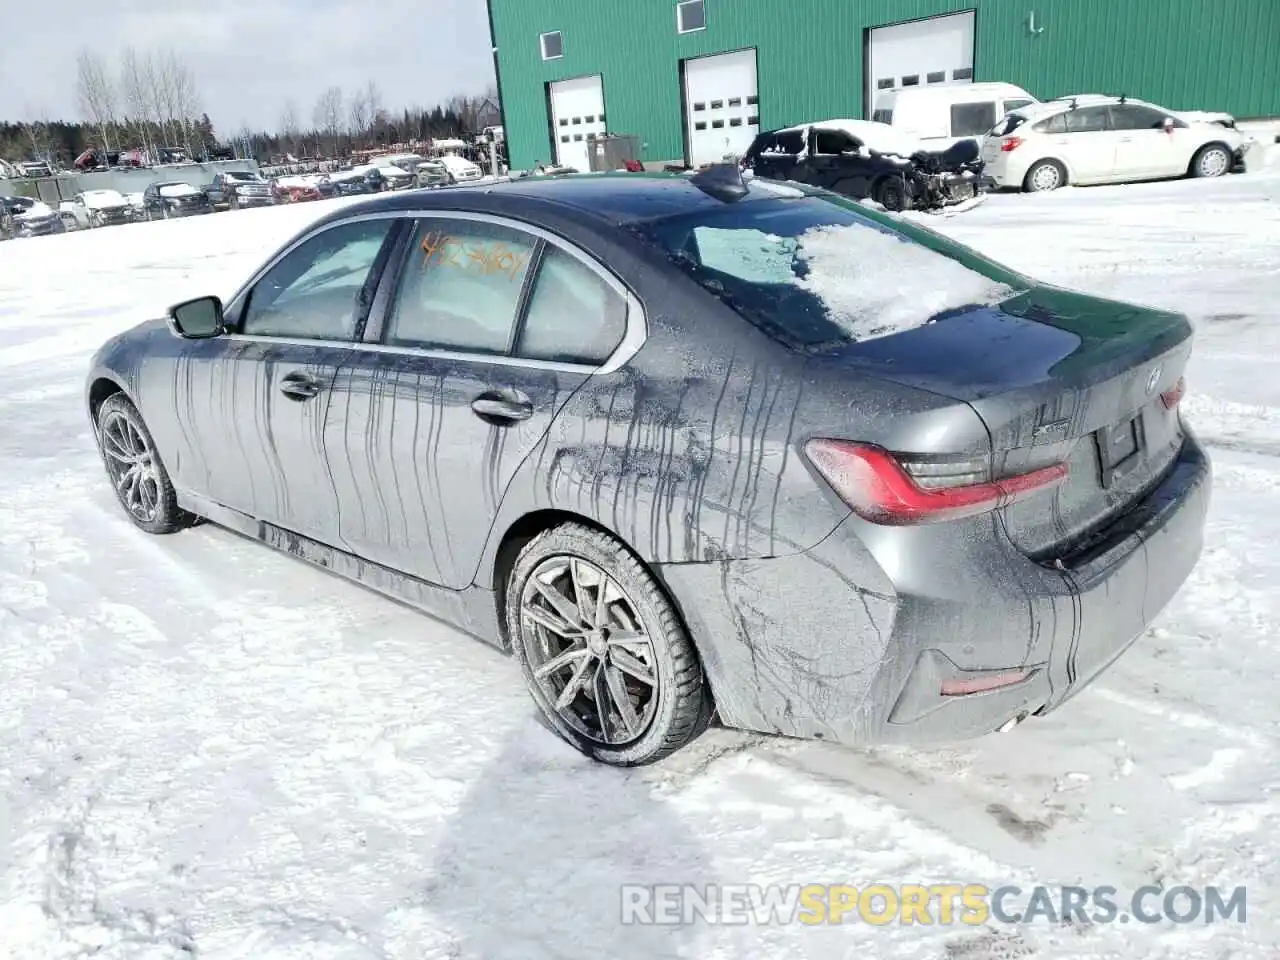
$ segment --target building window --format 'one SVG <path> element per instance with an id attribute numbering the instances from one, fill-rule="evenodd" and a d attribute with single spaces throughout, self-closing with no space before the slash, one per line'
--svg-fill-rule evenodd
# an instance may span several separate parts
<path id="1" fill-rule="evenodd" d="M 892 89 L 894 85 L 894 78 L 882 78 L 877 81 L 877 89 L 881 90 Z"/>
<path id="2" fill-rule="evenodd" d="M 908 76 L 903 76 L 901 82 L 903 87 L 909 87 L 919 85 L 919 75 L 910 75 Z"/>
<path id="3" fill-rule="evenodd" d="M 712 129 L 723 129 L 725 121 L 721 119 L 716 120 L 712 121 Z"/>
<path id="4" fill-rule="evenodd" d="M 972 68 L 960 68 L 952 71 L 952 79 L 957 81 L 962 80 L 971 80 L 973 76 Z"/>
<path id="5" fill-rule="evenodd" d="M 725 103 L 721 100 L 714 100 L 710 102 L 710 109 L 715 110 L 723 109 Z"/>
<path id="6" fill-rule="evenodd" d="M 697 112 L 704 111 L 706 108 L 706 102 L 694 102 L 693 107 L 694 111 Z"/>
<path id="7" fill-rule="evenodd" d="M 695 32 L 705 29 L 706 25 L 704 0 L 683 0 L 676 5 L 678 33 L 684 33 Z"/>
<path id="8" fill-rule="evenodd" d="M 936 72 L 929 72 L 927 75 L 927 83 L 931 84 L 936 83 L 943 83 L 946 79 L 946 71 L 938 71 Z"/>
<path id="9" fill-rule="evenodd" d="M 543 60 L 551 60 L 563 58 L 563 41 L 561 31 L 540 34 L 541 55 Z"/>
<path id="10" fill-rule="evenodd" d="M 740 127 L 742 124 L 742 117 L 735 117 L 730 119 L 729 123 L 730 127 Z"/>
<path id="11" fill-rule="evenodd" d="M 704 121 L 700 121 L 695 123 L 695 131 L 705 131 L 707 128 L 707 123 Z"/>
<path id="12" fill-rule="evenodd" d="M 584 122 L 589 124 L 595 122 L 595 118 L 593 115 L 589 115 L 584 118 Z"/>
<path id="13" fill-rule="evenodd" d="M 740 108 L 742 105 L 742 100 L 740 97 L 728 98 L 727 105 L 730 108 Z"/>
<path id="14" fill-rule="evenodd" d="M 753 115 L 748 118 L 748 125 L 753 126 L 759 126 L 759 115 Z"/>

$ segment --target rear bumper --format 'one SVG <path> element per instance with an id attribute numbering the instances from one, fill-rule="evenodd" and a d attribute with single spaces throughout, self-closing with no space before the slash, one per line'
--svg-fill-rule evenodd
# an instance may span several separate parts
<path id="1" fill-rule="evenodd" d="M 1158 486 L 1125 515 L 1102 553 L 1061 571 L 1036 564 L 1019 554 L 992 523 L 991 534 L 941 586 L 928 592 L 886 588 L 884 570 L 867 566 L 867 554 L 849 521 L 807 553 L 764 560 L 664 565 L 657 569 L 682 611 L 701 654 L 721 719 L 727 726 L 842 743 L 955 741 L 993 732 L 1013 718 L 1053 711 L 1086 686 L 1136 639 L 1177 592 L 1198 561 L 1211 484 L 1211 465 L 1190 433 L 1179 456 Z M 1016 670 L 1029 673 L 1019 684 L 986 693 L 944 698 L 941 679 Z M 921 537 L 938 537 L 940 563 L 945 561 L 947 532 L 922 530 Z M 900 580 L 910 583 L 914 571 L 903 571 Z"/>

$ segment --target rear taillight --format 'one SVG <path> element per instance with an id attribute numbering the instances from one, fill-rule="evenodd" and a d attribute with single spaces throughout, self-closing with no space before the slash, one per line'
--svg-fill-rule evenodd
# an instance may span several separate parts
<path id="1" fill-rule="evenodd" d="M 1162 392 L 1160 396 L 1163 406 L 1167 409 L 1171 410 L 1178 406 L 1186 391 L 1186 386 L 1185 377 L 1180 377 L 1172 389 Z"/>
<path id="2" fill-rule="evenodd" d="M 1001 152 L 1011 152 L 1017 149 L 1024 141 L 1020 137 L 1011 136 L 1003 139 L 1000 146 Z"/>
<path id="3" fill-rule="evenodd" d="M 992 511 L 1063 482 L 1069 474 L 1066 463 L 1056 464 L 1023 474 L 991 481 L 986 459 L 944 460 L 936 457 L 922 458 L 891 454 L 880 447 L 841 440 L 817 439 L 808 442 L 804 450 L 808 459 L 845 503 L 865 520 L 886 525 L 909 525 L 936 522 L 978 515 Z"/>
<path id="4" fill-rule="evenodd" d="M 961 678 L 942 680 L 940 687 L 941 696 L 962 696 L 1002 689 L 1020 683 L 1031 674 L 1024 670 L 1004 673 L 977 675 Z"/>

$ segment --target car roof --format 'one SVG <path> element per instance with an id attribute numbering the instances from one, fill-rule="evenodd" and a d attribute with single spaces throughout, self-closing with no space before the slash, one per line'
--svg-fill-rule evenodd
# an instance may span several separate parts
<path id="1" fill-rule="evenodd" d="M 602 173 L 553 176 L 539 176 L 426 191 L 410 191 L 387 194 L 344 208 L 326 218 L 325 222 L 338 221 L 352 215 L 378 212 L 446 210 L 499 213 L 506 207 L 530 212 L 539 207 L 573 212 L 583 217 L 615 223 L 637 222 L 719 208 L 723 203 L 698 188 L 683 174 Z M 748 179 L 748 195 L 740 203 L 777 199 L 779 192 L 763 187 L 753 190 Z M 799 190 L 791 195 L 804 196 Z"/>

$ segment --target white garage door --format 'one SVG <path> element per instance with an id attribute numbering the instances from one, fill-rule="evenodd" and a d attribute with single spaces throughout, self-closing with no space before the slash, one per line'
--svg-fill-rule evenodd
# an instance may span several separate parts
<path id="1" fill-rule="evenodd" d="M 692 166 L 722 161 L 727 156 L 744 155 L 759 131 L 756 62 L 755 50 L 689 59 L 684 62 L 688 124 L 689 160 Z"/>
<path id="2" fill-rule="evenodd" d="M 975 27 L 974 12 L 962 13 L 871 29 L 869 87 L 867 94 L 867 116 L 871 115 L 876 94 L 882 90 L 945 83 L 972 82 Z"/>
<path id="3" fill-rule="evenodd" d="M 572 167 L 582 172 L 590 171 L 586 139 L 589 134 L 604 134 L 605 122 L 602 80 L 600 74 L 551 83 L 550 90 L 552 132 L 556 148 L 556 160 L 559 164 Z"/>

